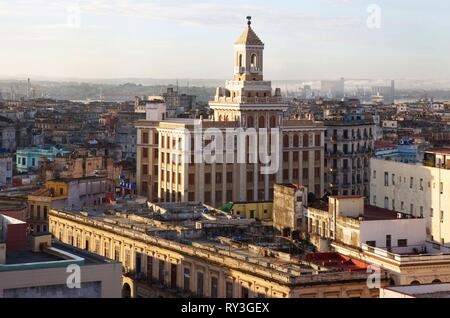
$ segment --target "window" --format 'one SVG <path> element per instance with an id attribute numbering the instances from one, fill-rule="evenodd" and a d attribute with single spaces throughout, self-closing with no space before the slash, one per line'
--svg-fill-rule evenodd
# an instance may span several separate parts
<path id="1" fill-rule="evenodd" d="M 392 174 L 392 185 L 395 185 L 395 174 Z"/>
<path id="2" fill-rule="evenodd" d="M 410 189 L 413 189 L 414 178 L 412 176 L 410 179 Z"/>
<path id="3" fill-rule="evenodd" d="M 303 137 L 303 147 L 309 147 L 309 136 L 308 134 L 304 134 Z"/>
<path id="4" fill-rule="evenodd" d="M 420 179 L 420 185 L 419 183 L 420 189 L 422 192 L 424 190 L 423 185 L 423 179 Z"/>
<path id="5" fill-rule="evenodd" d="M 146 132 L 142 132 L 142 143 L 145 144 L 149 144 L 149 134 Z"/>
<path id="6" fill-rule="evenodd" d="M 159 274 L 158 279 L 159 277 L 159 282 L 162 284 L 164 284 L 165 280 L 165 262 L 162 260 L 160 260 L 159 263 Z"/>
<path id="7" fill-rule="evenodd" d="M 384 177 L 384 182 L 386 187 L 389 186 L 389 176 L 388 172 L 385 172 Z"/>
<path id="8" fill-rule="evenodd" d="M 190 289 L 190 269 L 188 268 L 184 268 L 184 289 L 185 291 L 189 291 Z"/>
<path id="9" fill-rule="evenodd" d="M 249 298 L 249 292 L 248 288 L 244 287 L 242 287 L 241 294 L 241 298 Z"/>
<path id="10" fill-rule="evenodd" d="M 199 296 L 203 296 L 204 284 L 204 274 L 201 272 L 197 272 L 197 295 Z"/>
<path id="11" fill-rule="evenodd" d="M 211 277 L 211 298 L 217 298 L 218 296 L 218 281 L 217 277 Z"/>
<path id="12" fill-rule="evenodd" d="M 233 295 L 233 283 L 231 282 L 226 282 L 226 298 L 234 298 Z"/>
<path id="13" fill-rule="evenodd" d="M 315 137 L 315 145 L 316 147 L 320 147 L 321 145 L 321 136 L 320 134 L 316 134 Z"/>
<path id="14" fill-rule="evenodd" d="M 440 221 L 443 222 L 444 220 L 444 211 L 440 211 Z"/>
<path id="15" fill-rule="evenodd" d="M 399 239 L 398 242 L 398 247 L 407 247 L 407 239 Z"/>
<path id="16" fill-rule="evenodd" d="M 386 235 L 386 246 L 387 248 L 391 248 L 391 239 L 392 239 L 391 235 Z"/>
<path id="17" fill-rule="evenodd" d="M 413 215 L 414 215 L 414 204 L 410 204 L 410 214 Z"/>

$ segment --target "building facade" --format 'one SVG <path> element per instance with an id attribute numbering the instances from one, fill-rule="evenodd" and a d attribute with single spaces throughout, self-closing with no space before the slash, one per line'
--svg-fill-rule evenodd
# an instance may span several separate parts
<path id="1" fill-rule="evenodd" d="M 52 161 L 59 155 L 65 155 L 71 152 L 54 146 L 39 146 L 41 147 L 23 148 L 17 150 L 16 155 L 16 167 L 19 172 L 25 172 L 29 170 L 38 170 L 41 164 L 41 160 L 45 158 Z"/>
<path id="2" fill-rule="evenodd" d="M 6 187 L 13 185 L 12 184 L 13 170 L 13 157 L 11 154 L 7 153 L 0 153 L 0 188 L 7 186 Z"/>
<path id="3" fill-rule="evenodd" d="M 329 268 L 325 265 L 299 259 L 275 248 L 278 244 L 272 241 L 270 245 L 242 244 L 222 235 L 233 228 L 236 235 L 256 234 L 257 230 L 264 235 L 271 236 L 266 227 L 259 228 L 247 220 L 237 220 L 215 216 L 215 220 L 196 218 L 195 229 L 179 220 L 186 220 L 182 216 L 193 217 L 192 207 L 196 212 L 196 207 L 174 204 L 171 208 L 179 210 L 172 224 L 167 216 L 164 221 L 152 219 L 151 214 L 142 213 L 136 214 L 132 212 L 131 206 L 127 204 L 126 211 L 120 212 L 117 205 L 113 214 L 91 210 L 85 212 L 54 209 L 50 210 L 50 229 L 54 236 L 64 242 L 109 258 L 119 261 L 123 264 L 123 291 L 132 297 L 188 297 L 235 298 L 262 298 L 361 297 L 365 298 L 378 297 L 378 288 L 368 288 L 367 281 L 368 277 L 367 264 L 345 269 L 341 266 Z M 153 206 L 165 214 L 171 214 L 170 207 L 166 204 L 164 208 Z M 204 231 L 208 231 L 209 235 L 220 235 L 218 241 L 205 238 Z M 387 282 L 387 276 L 382 273 L 380 282 L 384 286 Z M 173 231 L 178 233 L 176 238 Z"/>
<path id="4" fill-rule="evenodd" d="M 442 164 L 445 162 L 442 158 L 441 165 L 436 164 L 433 158 L 439 157 L 439 153 L 431 152 L 426 152 L 424 157 L 428 159 L 429 166 L 418 164 L 409 164 L 384 160 L 375 159 L 371 159 L 371 177 L 370 196 L 371 204 L 380 207 L 398 211 L 415 216 L 424 217 L 427 221 L 427 234 L 429 239 L 441 243 L 450 243 L 450 197 L 450 170 Z"/>
<path id="5" fill-rule="evenodd" d="M 370 174 L 369 161 L 373 153 L 374 147 L 374 132 L 375 126 L 373 119 L 353 118 L 341 119 L 325 120 L 325 125 L 327 129 L 326 136 L 326 147 L 325 145 L 326 158 L 327 184 L 326 188 L 330 195 L 369 195 L 369 178 Z"/>
<path id="6" fill-rule="evenodd" d="M 146 121 L 137 122 L 138 133 L 137 170 L 138 194 L 148 197 L 150 201 L 199 201 L 217 207 L 229 202 L 273 200 L 274 184 L 287 182 L 303 184 L 319 197 L 324 193 L 324 125 L 310 120 L 287 120 L 288 105 L 283 100 L 279 89 L 272 90 L 271 82 L 263 79 L 263 57 L 264 45 L 249 24 L 244 32 L 235 44 L 234 69 L 234 79 L 226 82 L 225 88 L 217 88 L 216 95 L 210 106 L 214 113 L 211 119 L 198 121 L 177 119 L 162 120 L 160 115 L 148 116 Z M 213 140 L 204 136 L 212 129 L 225 136 L 230 129 L 235 131 L 234 140 L 241 138 L 242 143 L 234 146 L 231 160 L 214 161 L 210 163 L 204 161 L 194 162 L 199 151 L 197 145 L 207 146 Z M 269 174 L 260 174 L 261 168 L 266 165 L 250 159 L 250 146 L 265 145 L 270 151 L 276 161 L 276 171 Z M 244 153 L 245 162 L 238 162 L 238 152 Z M 254 132 L 257 139 L 251 139 L 245 133 Z M 267 134 L 264 140 L 260 133 L 269 131 L 275 135 Z M 222 140 L 224 149 L 230 149 L 227 145 L 228 141 Z"/>

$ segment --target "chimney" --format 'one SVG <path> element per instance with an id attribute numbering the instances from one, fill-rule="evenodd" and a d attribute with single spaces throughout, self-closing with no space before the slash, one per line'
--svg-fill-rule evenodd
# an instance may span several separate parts
<path id="1" fill-rule="evenodd" d="M 35 252 L 39 252 L 45 247 L 49 247 L 52 245 L 51 240 L 51 235 L 49 234 L 45 234 L 41 235 L 33 235 L 32 238 L 32 251 Z"/>

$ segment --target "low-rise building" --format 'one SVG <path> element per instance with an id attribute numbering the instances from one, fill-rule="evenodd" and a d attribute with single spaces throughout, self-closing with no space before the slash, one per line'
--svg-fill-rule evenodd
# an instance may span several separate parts
<path id="1" fill-rule="evenodd" d="M 300 185 L 288 184 L 275 184 L 274 191 L 273 225 L 277 230 L 281 232 L 284 237 L 293 237 L 297 236 L 302 225 L 302 221 L 304 213 L 304 208 L 308 203 L 308 192 L 306 188 Z"/>
<path id="2" fill-rule="evenodd" d="M 28 239 L 26 232 L 26 223 L 0 215 L 0 298 L 119 298 L 121 294 L 121 264 L 71 246 L 52 241 L 50 234 L 34 236 Z M 76 275 L 77 270 L 79 274 L 79 289 L 68 285 L 70 275 Z"/>
<path id="3" fill-rule="evenodd" d="M 54 146 L 44 146 L 25 148 L 18 149 L 16 153 L 16 167 L 19 172 L 25 172 L 29 170 L 38 170 L 41 165 L 41 161 L 45 158 L 48 160 L 53 161 L 59 155 L 69 154 L 70 151 Z"/>
<path id="4" fill-rule="evenodd" d="M 245 298 L 268 297 L 278 298 L 329 297 L 378 297 L 378 289 L 367 284 L 369 274 L 363 262 L 349 266 L 319 263 L 311 255 L 312 249 L 306 242 L 294 243 L 289 240 L 278 238 L 272 227 L 260 224 L 254 220 L 245 220 L 234 218 L 223 211 L 207 209 L 202 204 L 180 203 L 147 204 L 143 202 L 118 202 L 113 207 L 74 209 L 50 209 L 50 229 L 54 236 L 64 242 L 122 262 L 124 270 L 123 283 L 123 294 L 135 297 L 186 297 L 190 296 L 218 298 Z M 383 271 L 380 278 L 382 287 L 387 284 L 387 276 Z M 353 261 L 349 258 L 333 255 L 334 258 L 345 258 L 348 263 Z"/>
<path id="5" fill-rule="evenodd" d="M 426 229 L 426 220 L 397 212 L 368 206 L 364 207 L 364 197 L 330 197 L 328 205 L 308 207 L 308 231 L 310 240 L 319 250 L 336 252 L 372 265 L 389 272 L 390 285 L 426 284 L 440 282 L 450 282 L 450 248 L 427 240 Z"/>
<path id="6" fill-rule="evenodd" d="M 338 242 L 342 244 L 359 248 L 365 244 L 375 247 L 381 247 L 390 250 L 394 248 L 403 247 L 410 245 L 417 245 L 426 240 L 426 220 L 422 218 L 415 218 L 408 215 L 385 209 L 364 205 L 364 197 L 360 196 L 331 196 L 327 205 L 323 200 L 313 204 L 308 208 L 307 217 L 307 232 L 311 241 L 320 250 L 329 251 L 331 242 Z"/>
<path id="7" fill-rule="evenodd" d="M 273 201 L 256 201 L 254 202 L 231 202 L 225 205 L 221 210 L 228 212 L 235 216 L 242 218 L 249 219 L 255 219 L 268 221 L 273 219 Z"/>
<path id="8" fill-rule="evenodd" d="M 63 179 L 57 179 L 46 182 L 45 187 L 34 192 L 28 195 L 28 217 L 27 221 L 33 233 L 40 233 L 48 231 L 48 212 L 51 207 L 73 207 L 80 208 L 86 205 L 100 205 L 111 201 L 114 196 L 114 182 L 106 178 L 90 177 L 85 178 Z"/>

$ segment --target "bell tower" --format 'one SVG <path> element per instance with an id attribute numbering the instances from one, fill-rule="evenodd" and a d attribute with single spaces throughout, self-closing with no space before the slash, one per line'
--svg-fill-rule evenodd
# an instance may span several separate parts
<path id="1" fill-rule="evenodd" d="M 235 43 L 234 48 L 235 63 L 234 74 L 234 79 L 240 81 L 263 81 L 263 58 L 264 44 L 252 29 L 251 24 L 251 16 L 247 16 L 247 27 L 239 38 Z"/>
<path id="2" fill-rule="evenodd" d="M 283 115 L 288 109 L 288 105 L 283 101 L 280 89 L 272 90 L 271 82 L 263 79 L 263 54 L 265 45 L 252 29 L 252 24 L 251 17 L 247 16 L 247 24 L 243 33 L 234 44 L 234 76 L 233 80 L 226 81 L 225 87 L 217 87 L 215 98 L 209 104 L 214 113 L 214 120 L 219 121 L 230 121 L 239 122 L 241 126 L 258 128 L 275 127 L 281 126 Z"/>

